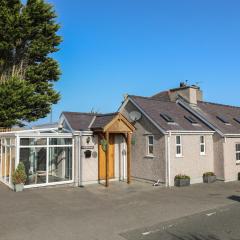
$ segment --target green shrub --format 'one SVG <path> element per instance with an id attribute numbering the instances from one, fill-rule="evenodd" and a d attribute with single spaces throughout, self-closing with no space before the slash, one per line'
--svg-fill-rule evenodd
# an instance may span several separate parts
<path id="1" fill-rule="evenodd" d="M 213 176 L 217 176 L 212 172 L 207 172 L 203 174 L 203 177 Z"/>
<path id="2" fill-rule="evenodd" d="M 18 165 L 17 169 L 14 172 L 12 176 L 12 181 L 14 185 L 19 184 L 25 184 L 27 177 L 25 170 L 25 167 L 23 163 L 21 161 Z"/>
<path id="3" fill-rule="evenodd" d="M 190 180 L 190 177 L 186 175 L 183 174 L 179 174 L 175 176 L 175 180 L 184 179 L 186 179 Z"/>

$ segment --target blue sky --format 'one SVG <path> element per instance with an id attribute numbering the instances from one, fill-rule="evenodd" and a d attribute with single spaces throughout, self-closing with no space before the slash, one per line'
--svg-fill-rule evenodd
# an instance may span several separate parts
<path id="1" fill-rule="evenodd" d="M 60 62 L 62 73 L 61 79 L 55 86 L 62 93 L 62 100 L 53 107 L 53 117 L 56 121 L 61 111 L 90 111 L 93 107 L 95 111 L 105 112 L 117 111 L 125 93 L 148 96 L 163 90 L 178 86 L 180 81 L 187 80 L 191 83 L 199 82 L 201 87 L 204 91 L 205 100 L 227 104 L 240 105 L 239 99 L 240 77 L 240 1 L 236 0 L 203 0 L 199 1 L 185 0 L 88 0 L 47 0 L 55 6 L 58 16 L 58 21 L 62 27 L 59 33 L 63 36 L 63 42 L 60 50 L 55 56 Z M 47 122 L 49 118 L 41 121 Z"/>

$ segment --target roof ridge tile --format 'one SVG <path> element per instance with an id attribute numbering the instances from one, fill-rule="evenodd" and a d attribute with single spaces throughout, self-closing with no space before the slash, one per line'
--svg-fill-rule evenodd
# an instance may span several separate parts
<path id="1" fill-rule="evenodd" d="M 240 107 L 238 106 L 234 106 L 226 104 L 216 103 L 205 101 L 197 101 L 204 104 L 206 104 L 213 105 L 227 107 L 235 108 L 240 109 Z"/>

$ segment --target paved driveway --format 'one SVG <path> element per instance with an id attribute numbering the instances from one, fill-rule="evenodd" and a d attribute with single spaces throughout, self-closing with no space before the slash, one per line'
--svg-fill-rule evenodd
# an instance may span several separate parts
<path id="1" fill-rule="evenodd" d="M 78 188 L 64 187 L 26 190 L 21 193 L 14 193 L 5 186 L 0 184 L 0 240 L 40 240 L 44 239 L 57 240 L 77 240 L 81 239 L 86 240 L 123 240 L 127 232 L 137 229 L 141 229 L 146 232 L 153 226 L 160 223 L 211 209 L 217 208 L 236 203 L 235 199 L 240 195 L 240 182 L 228 183 L 223 183 L 219 182 L 211 185 L 198 184 L 187 188 L 174 188 L 168 189 L 164 188 L 154 187 L 146 183 L 135 182 L 129 186 L 124 183 L 112 183 L 108 189 L 99 185 L 90 186 L 83 188 Z"/>

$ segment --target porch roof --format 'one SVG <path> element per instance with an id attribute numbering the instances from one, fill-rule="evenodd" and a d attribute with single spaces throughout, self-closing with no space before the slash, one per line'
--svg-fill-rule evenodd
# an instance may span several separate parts
<path id="1" fill-rule="evenodd" d="M 136 129 L 135 128 L 121 113 L 111 113 L 113 114 L 108 114 L 97 116 L 96 117 L 91 127 L 92 131 L 110 132 L 123 133 L 132 132 Z"/>
<path id="2" fill-rule="evenodd" d="M 71 128 L 75 131 L 90 131 L 88 130 L 99 132 L 106 132 L 107 130 L 113 132 L 131 132 L 136 129 L 132 125 L 122 114 L 118 112 L 103 114 L 86 113 L 68 112 L 63 112 L 62 115 L 64 115 Z"/>

